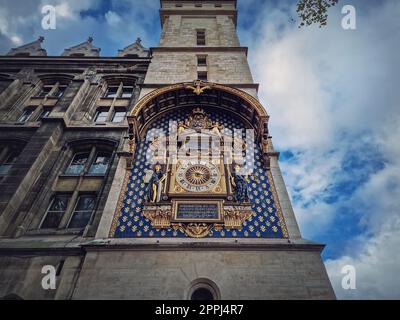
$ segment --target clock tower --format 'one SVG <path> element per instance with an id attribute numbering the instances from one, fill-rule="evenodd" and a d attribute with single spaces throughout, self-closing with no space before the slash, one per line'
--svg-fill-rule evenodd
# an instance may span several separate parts
<path id="1" fill-rule="evenodd" d="M 247 59 L 247 48 L 240 45 L 237 35 L 237 4 L 235 0 L 161 0 L 160 18 L 162 30 L 159 46 L 151 49 L 152 60 L 142 87 L 139 101 L 133 108 L 128 119 L 129 128 L 124 149 L 120 151 L 117 171 L 95 240 L 84 245 L 86 256 L 74 295 L 79 298 L 176 299 L 335 299 L 321 256 L 324 245 L 302 239 L 278 163 L 279 153 L 274 149 L 268 126 L 270 116 L 257 98 L 258 84 L 254 83 Z"/>

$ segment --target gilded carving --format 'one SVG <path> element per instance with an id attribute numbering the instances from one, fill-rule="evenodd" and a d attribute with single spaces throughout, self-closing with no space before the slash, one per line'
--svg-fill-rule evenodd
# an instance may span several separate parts
<path id="1" fill-rule="evenodd" d="M 144 206 L 142 215 L 147 219 L 151 221 L 151 225 L 155 228 L 157 229 L 168 228 L 171 226 L 171 221 L 172 213 L 171 206 Z"/>
<path id="2" fill-rule="evenodd" d="M 232 229 L 236 229 L 241 230 L 243 222 L 252 216 L 253 212 L 251 206 L 225 206 L 224 209 L 224 224 L 225 228 L 229 230 Z"/>

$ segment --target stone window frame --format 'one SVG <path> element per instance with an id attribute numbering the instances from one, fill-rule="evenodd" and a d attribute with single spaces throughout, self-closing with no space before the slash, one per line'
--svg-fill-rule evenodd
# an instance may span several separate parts
<path id="1" fill-rule="evenodd" d="M 39 221 L 35 222 L 36 226 L 32 230 L 34 234 L 38 233 L 43 234 L 50 233 L 61 234 L 83 232 L 85 235 L 85 231 L 94 219 L 94 215 L 100 199 L 101 192 L 98 193 L 94 191 L 80 191 L 78 186 L 82 183 L 83 179 L 94 177 L 103 177 L 103 186 L 106 181 L 117 151 L 117 143 L 114 141 L 108 141 L 104 140 L 94 141 L 90 139 L 86 141 L 75 141 L 68 143 L 68 147 L 69 155 L 65 165 L 61 167 L 58 177 L 75 177 L 79 179 L 79 181 L 73 190 L 64 191 L 60 192 L 54 191 L 48 200 L 48 204 L 45 211 Z M 69 228 L 69 226 L 80 197 L 89 194 L 95 196 L 95 204 L 87 225 L 82 228 Z M 57 228 L 51 228 L 43 229 L 42 225 L 45 220 L 53 200 L 57 194 L 69 194 L 68 205 L 59 223 Z M 76 154 L 90 149 L 90 154 L 83 170 L 80 174 L 64 174 Z M 103 174 L 94 174 L 89 172 L 95 158 L 98 152 L 110 152 L 110 160 L 106 172 Z"/>
<path id="2" fill-rule="evenodd" d="M 137 87 L 137 77 L 116 77 L 109 76 L 105 77 L 104 76 L 105 84 L 103 87 L 103 92 L 99 100 L 103 103 L 95 109 L 92 118 L 93 123 L 100 125 L 107 124 L 105 123 L 124 124 L 126 121 L 126 117 L 128 113 L 130 105 L 135 97 L 135 90 Z M 115 112 L 121 112 L 122 109 L 126 114 L 123 120 L 119 122 L 114 122 Z M 97 121 L 97 114 L 103 110 L 108 110 L 108 114 L 104 121 Z M 118 88 L 115 95 L 112 97 L 107 97 L 107 93 L 109 88 Z M 126 88 L 130 88 L 130 96 L 124 96 L 124 91 Z M 127 100 L 126 106 L 122 106 L 117 102 Z"/>
<path id="3" fill-rule="evenodd" d="M 90 145 L 92 146 L 81 146 L 73 150 L 72 157 L 70 157 L 68 164 L 64 169 L 62 175 L 67 176 L 77 176 L 81 175 L 88 176 L 102 176 L 106 175 L 110 165 L 113 154 L 112 149 L 102 146 Z M 110 153 L 110 162 L 106 171 L 104 174 L 98 174 L 90 173 L 91 168 L 99 152 Z M 82 154 L 87 152 L 88 156 L 83 168 L 80 172 L 75 174 L 66 172 L 71 165 L 77 154 Z"/>
<path id="4" fill-rule="evenodd" d="M 32 95 L 26 106 L 19 115 L 16 121 L 17 124 L 24 124 L 34 122 L 39 122 L 46 118 L 50 115 L 53 108 L 59 100 L 63 98 L 72 80 L 72 76 L 54 75 L 41 75 L 38 87 L 36 94 Z M 32 109 L 33 111 L 30 118 L 23 122 L 19 121 L 23 114 L 27 109 Z M 50 113 L 45 117 L 41 116 L 45 110 L 50 111 Z M 54 100 L 52 107 L 45 104 L 50 100 Z M 41 101 L 38 103 L 32 104 L 32 100 Z M 44 88 L 50 89 L 43 92 Z M 59 94 L 61 89 L 62 87 L 61 94 Z"/>
<path id="5" fill-rule="evenodd" d="M 130 99 L 133 97 L 134 93 L 135 85 L 130 84 L 128 85 L 122 81 L 117 85 L 113 85 L 111 84 L 107 85 L 107 87 L 103 95 L 103 98 L 108 99 L 115 99 L 113 98 L 120 99 Z M 114 97 L 109 97 L 107 96 L 109 88 L 117 88 L 116 93 Z M 123 96 L 125 87 L 126 88 L 132 88 L 131 94 L 129 97 L 125 97 Z"/>
<path id="6" fill-rule="evenodd" d="M 96 220 L 97 209 L 101 199 L 102 191 L 109 178 L 109 173 L 117 155 L 118 141 L 111 139 L 95 139 L 73 140 L 67 141 L 64 147 L 62 148 L 63 152 L 59 156 L 63 163 L 57 170 L 59 172 L 55 175 L 59 178 L 74 178 L 79 180 L 74 189 L 59 191 L 52 190 L 43 198 L 45 210 L 42 210 L 31 222 L 31 226 L 26 233 L 34 235 L 41 234 L 55 235 L 66 234 L 81 234 L 84 238 L 92 226 L 92 222 Z M 88 172 L 93 160 L 87 160 L 85 168 L 88 170 L 78 175 L 71 175 L 63 173 L 71 162 L 75 154 L 81 151 L 91 149 L 91 155 L 94 154 L 93 150 L 104 151 L 109 152 L 111 156 L 109 162 L 106 173 L 104 174 L 92 174 Z M 83 228 L 67 228 L 73 215 L 75 207 L 80 196 L 91 193 L 96 196 L 94 208 L 87 225 Z M 57 228 L 49 228 L 45 229 L 41 228 L 43 222 L 46 218 L 53 199 L 58 194 L 70 194 L 68 206 Z M 98 190 L 79 190 L 79 186 L 83 181 L 83 179 L 90 179 L 94 177 L 102 177 L 102 187 Z"/>

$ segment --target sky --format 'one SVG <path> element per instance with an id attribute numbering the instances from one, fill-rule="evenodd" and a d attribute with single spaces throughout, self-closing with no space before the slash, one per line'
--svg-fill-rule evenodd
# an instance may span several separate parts
<path id="1" fill-rule="evenodd" d="M 303 237 L 327 245 L 322 256 L 338 299 L 400 299 L 400 257 L 399 253 L 400 241 L 400 103 L 400 0 L 365 1 L 361 0 L 340 0 L 338 5 L 329 11 L 328 27 L 320 28 L 313 26 L 299 29 L 296 20 L 296 0 L 239 0 L 238 34 L 242 45 L 249 47 L 249 61 L 255 82 L 260 83 L 259 97 L 270 116 L 270 129 L 275 146 L 281 153 L 280 163 Z M 10 48 L 35 40 L 42 34 L 45 38 L 44 47 L 50 55 L 58 55 L 66 48 L 80 43 L 93 36 L 95 46 L 101 47 L 101 56 L 115 56 L 117 52 L 140 37 L 146 47 L 157 47 L 160 33 L 159 0 L 68 0 L 0 0 L 0 54 L 6 53 Z M 46 31 L 41 28 L 41 7 L 48 4 L 56 5 L 57 14 L 57 29 Z M 341 27 L 342 8 L 347 3 L 356 8 L 356 30 L 346 30 Z M 341 285 L 344 265 L 353 265 L 356 271 L 356 290 L 344 290 Z"/>

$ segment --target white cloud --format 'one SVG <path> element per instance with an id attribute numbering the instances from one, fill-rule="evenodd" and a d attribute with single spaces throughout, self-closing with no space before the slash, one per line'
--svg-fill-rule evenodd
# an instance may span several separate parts
<path id="1" fill-rule="evenodd" d="M 400 299 L 400 277 L 398 277 L 400 262 L 400 257 L 397 253 L 400 245 L 400 221 L 397 216 L 397 219 L 392 219 L 376 236 L 369 239 L 363 238 L 357 240 L 361 242 L 359 251 L 352 251 L 336 260 L 330 260 L 326 261 L 326 267 L 336 294 L 339 298 L 348 299 Z M 340 272 L 345 265 L 351 265 L 355 267 L 356 275 L 356 290 L 344 290 L 341 285 L 342 279 L 344 275 Z"/>
<path id="2" fill-rule="evenodd" d="M 400 260 L 392 257 L 399 242 L 400 188 L 400 145 L 397 140 L 400 135 L 399 93 L 400 65 L 398 54 L 400 50 L 400 2 L 393 0 L 388 0 L 368 6 L 363 1 L 352 1 L 357 10 L 358 27 L 357 31 L 344 31 L 340 24 L 340 6 L 330 12 L 328 27 L 321 29 L 311 27 L 300 29 L 288 23 L 290 12 L 295 16 L 294 7 L 290 8 L 284 3 L 265 5 L 259 20 L 254 23 L 254 28 L 244 32 L 250 47 L 250 60 L 256 81 L 261 83 L 259 95 L 271 117 L 270 128 L 277 149 L 292 151 L 294 156 L 281 164 L 303 235 L 310 238 L 321 237 L 335 229 L 340 207 L 348 208 L 348 212 L 365 232 L 356 239 L 349 239 L 343 250 L 343 257 L 328 262 L 328 270 L 340 298 L 350 298 L 350 294 L 338 289 L 340 266 L 347 263 L 356 265 L 359 277 L 356 297 L 399 297 L 400 285 L 398 281 L 391 282 L 400 268 Z M 337 185 L 359 181 L 354 194 L 337 194 Z M 325 199 L 331 195 L 339 195 L 333 204 Z M 357 165 L 351 164 L 349 157 L 357 158 Z M 382 164 L 374 169 L 373 163 Z M 351 171 L 343 170 L 350 165 Z"/>
<path id="3" fill-rule="evenodd" d="M 109 25 L 115 27 L 121 24 L 122 19 L 117 13 L 112 11 L 108 11 L 105 15 L 106 20 Z"/>

